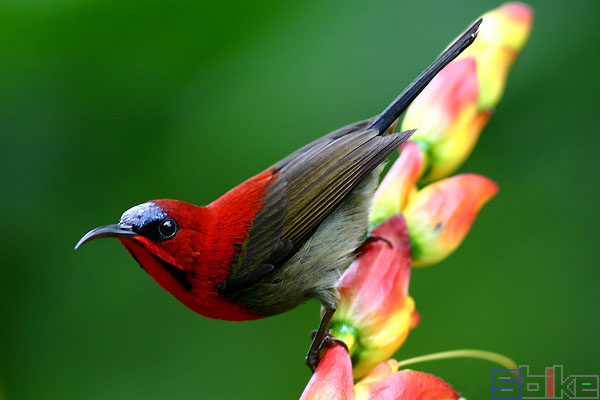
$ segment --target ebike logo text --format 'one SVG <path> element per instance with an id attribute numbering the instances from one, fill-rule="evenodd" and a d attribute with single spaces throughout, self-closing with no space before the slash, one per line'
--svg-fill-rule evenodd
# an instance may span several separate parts
<path id="1" fill-rule="evenodd" d="M 569 400 L 582 399 L 600 399 L 599 375 L 563 375 L 563 365 L 556 365 L 545 368 L 544 374 L 539 375 L 531 374 L 529 365 L 520 365 L 518 369 L 491 369 L 491 399 L 561 399 Z"/>

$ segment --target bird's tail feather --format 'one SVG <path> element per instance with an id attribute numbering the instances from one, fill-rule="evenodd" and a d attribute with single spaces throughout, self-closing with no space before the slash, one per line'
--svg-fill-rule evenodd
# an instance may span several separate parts
<path id="1" fill-rule="evenodd" d="M 398 118 L 418 95 L 441 70 L 471 44 L 476 38 L 482 20 L 481 18 L 474 23 L 451 45 L 422 73 L 383 111 L 377 119 L 370 125 L 369 129 L 376 129 L 380 132 L 386 131 Z"/>

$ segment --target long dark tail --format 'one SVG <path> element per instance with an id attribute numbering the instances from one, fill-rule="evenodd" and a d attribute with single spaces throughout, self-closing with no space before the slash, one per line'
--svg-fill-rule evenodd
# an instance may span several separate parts
<path id="1" fill-rule="evenodd" d="M 450 46 L 423 72 L 393 101 L 370 126 L 369 129 L 376 129 L 381 132 L 385 131 L 405 110 L 409 105 L 418 95 L 440 71 L 470 45 L 476 38 L 482 20 L 481 18 L 474 23 Z"/>

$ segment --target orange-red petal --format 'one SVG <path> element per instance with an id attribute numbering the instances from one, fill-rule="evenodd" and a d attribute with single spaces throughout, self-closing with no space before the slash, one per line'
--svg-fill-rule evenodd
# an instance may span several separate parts
<path id="1" fill-rule="evenodd" d="M 410 330 L 415 305 L 413 299 L 407 294 L 410 274 L 410 242 L 405 220 L 402 216 L 396 215 L 377 226 L 372 234 L 385 238 L 391 245 L 382 240 L 371 242 L 364 247 L 362 253 L 346 271 L 340 281 L 339 287 L 340 297 L 338 309 L 331 322 L 332 334 L 345 341 L 355 362 L 354 369 L 355 376 L 362 376 L 379 362 L 388 358 L 403 344 Z"/>
<path id="2" fill-rule="evenodd" d="M 498 187 L 491 179 L 475 174 L 462 174 L 436 182 L 427 186 L 412 196 L 405 210 L 405 216 L 409 229 L 412 246 L 412 259 L 413 265 L 425 265 L 441 261 L 455 250 L 465 237 L 481 207 L 498 192 Z"/>
<path id="3" fill-rule="evenodd" d="M 401 148 L 399 157 L 389 170 L 379 186 L 373 198 L 372 209 L 369 218 L 369 224 L 372 229 L 382 222 L 396 214 L 400 214 L 406 203 L 409 194 L 414 188 L 419 177 L 423 160 L 422 152 L 417 144 L 409 141 L 404 144 Z"/>
<path id="4" fill-rule="evenodd" d="M 352 364 L 349 356 L 346 350 L 343 346 L 336 345 L 327 349 L 299 400 L 350 400 L 354 399 L 354 393 L 352 369 Z"/>
<path id="5" fill-rule="evenodd" d="M 356 400 L 445 400 L 458 399 L 460 395 L 447 383 L 441 379 L 427 373 L 409 370 L 401 370 L 403 371 L 395 372 L 375 381 L 367 380 L 366 382 L 360 381 L 356 386 Z"/>

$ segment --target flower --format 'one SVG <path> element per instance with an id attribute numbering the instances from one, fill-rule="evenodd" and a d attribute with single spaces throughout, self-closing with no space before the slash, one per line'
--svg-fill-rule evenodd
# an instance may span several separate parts
<path id="1" fill-rule="evenodd" d="M 335 345 L 327 349 L 320 361 L 317 368 L 313 374 L 300 399 L 301 400 L 349 400 L 354 399 L 352 365 L 349 354 L 344 347 L 339 345 Z"/>
<path id="2" fill-rule="evenodd" d="M 408 287 L 410 275 L 410 243 L 405 220 L 401 215 L 395 215 L 379 225 L 371 234 L 387 239 L 388 243 L 383 240 L 371 241 L 364 246 L 361 253 L 345 272 L 340 280 L 338 289 L 340 294 L 338 308 L 330 324 L 332 335 L 341 339 L 346 343 L 354 363 L 354 376 L 362 376 L 381 360 L 389 358 L 403 343 L 408 335 L 410 328 L 415 326 L 419 319 L 415 315 L 415 303 L 408 293 Z"/>
<path id="3" fill-rule="evenodd" d="M 405 216 L 408 227 L 410 242 L 406 247 L 411 249 L 408 257 L 412 257 L 412 265 L 426 265 L 441 261 L 455 250 L 467 234 L 480 208 L 497 193 L 498 187 L 493 181 L 480 175 L 466 174 L 444 179 L 429 185 L 419 191 L 415 188 L 418 172 L 422 165 L 422 155 L 418 144 L 408 142 L 402 147 L 400 156 L 382 182 L 375 194 L 369 224 L 377 230 L 378 225 L 387 219 L 400 214 Z M 380 265 L 385 257 L 392 257 L 392 251 L 388 254 L 384 252 L 377 259 Z M 373 231 L 372 234 L 387 237 L 392 235 L 389 225 L 384 236 Z M 371 262 L 367 256 L 358 259 L 360 264 Z M 386 251 L 378 247 L 378 251 Z"/>
<path id="4" fill-rule="evenodd" d="M 402 125 L 402 130 L 417 128 L 411 139 L 419 144 L 426 155 L 421 180 L 426 183 L 449 175 L 461 165 L 471 152 L 483 128 L 491 116 L 503 93 L 509 69 L 513 64 L 528 38 L 533 19 L 533 13 L 530 7 L 521 3 L 508 3 L 483 15 L 483 20 L 477 39 L 464 52 L 440 72 L 415 100 L 407 110 Z"/>
<path id="5" fill-rule="evenodd" d="M 498 187 L 491 179 L 475 174 L 462 174 L 436 182 L 427 186 L 413 195 L 410 199 L 405 209 L 404 214 L 410 234 L 412 265 L 425 265 L 439 262 L 453 252 L 463 240 L 482 206 L 497 193 Z"/>
<path id="6" fill-rule="evenodd" d="M 448 175 L 456 169 L 466 158 L 470 153 L 476 142 L 480 132 L 492 114 L 487 111 L 480 111 L 477 106 L 479 90 L 476 72 L 476 59 L 471 57 L 451 63 L 439 73 L 423 92 L 419 95 L 408 109 L 402 127 L 416 127 L 417 131 L 413 135 L 412 140 L 418 143 L 426 155 L 426 169 L 422 178 L 423 181 L 431 181 Z"/>
<path id="7" fill-rule="evenodd" d="M 397 214 L 401 214 L 409 194 L 414 188 L 420 174 L 422 163 L 422 154 L 420 148 L 413 142 L 408 141 L 400 148 L 400 156 L 388 171 L 378 188 L 373 198 L 372 209 L 369 218 L 369 224 L 372 229 L 386 219 Z"/>
<path id="8" fill-rule="evenodd" d="M 316 370 L 301 396 L 300 400 L 315 400 L 319 399 L 336 400 L 441 400 L 459 399 L 459 395 L 452 387 L 441 379 L 427 373 L 408 370 L 398 371 L 398 362 L 392 359 L 380 363 L 367 375 L 355 385 L 353 385 L 351 371 L 352 365 L 349 356 L 344 347 L 336 345 L 327 349 Z"/>
<path id="9" fill-rule="evenodd" d="M 380 363 L 367 375 L 355 385 L 355 400 L 385 400 L 389 399 L 410 400 L 443 400 L 458 399 L 460 395 L 447 383 L 439 378 L 427 373 L 409 370 L 398 371 L 398 361 L 392 359 Z"/>
<path id="10" fill-rule="evenodd" d="M 477 61 L 477 74 L 480 90 L 478 105 L 480 109 L 491 109 L 498 104 L 504 91 L 509 70 L 516 60 L 519 53 L 526 43 L 530 33 L 534 17 L 533 10 L 526 4 L 512 1 L 484 14 L 478 37 L 473 44 L 459 56 L 457 60 L 474 57 Z"/>

